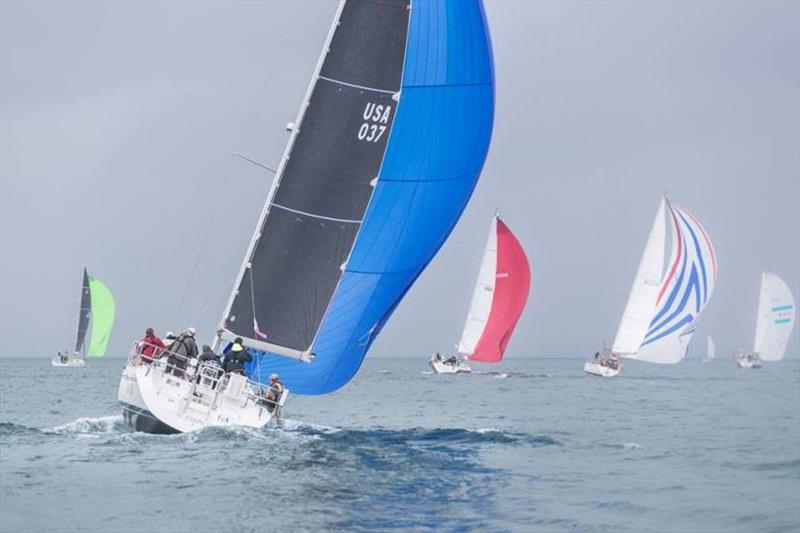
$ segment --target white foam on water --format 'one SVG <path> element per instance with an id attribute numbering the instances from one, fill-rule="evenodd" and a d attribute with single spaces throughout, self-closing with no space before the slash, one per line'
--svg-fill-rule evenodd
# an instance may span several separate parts
<path id="1" fill-rule="evenodd" d="M 623 444 L 623 448 L 627 450 L 637 450 L 644 449 L 643 446 L 633 442 L 628 442 L 630 443 L 625 443 Z"/>
<path id="2" fill-rule="evenodd" d="M 335 433 L 343 431 L 339 428 L 297 420 L 285 418 L 282 418 L 280 422 L 280 428 L 289 431 L 296 431 L 304 429 L 311 429 L 323 433 Z"/>
<path id="3" fill-rule="evenodd" d="M 46 429 L 42 431 L 50 433 L 64 434 L 103 435 L 117 433 L 119 424 L 123 423 L 122 415 L 110 415 L 112 416 L 98 417 L 96 418 L 82 417 L 72 422 L 57 426 L 51 429 Z"/>

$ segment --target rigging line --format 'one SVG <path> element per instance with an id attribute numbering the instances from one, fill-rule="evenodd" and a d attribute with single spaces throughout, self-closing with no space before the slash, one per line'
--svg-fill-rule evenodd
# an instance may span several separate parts
<path id="1" fill-rule="evenodd" d="M 254 165 L 266 170 L 276 175 L 277 170 L 266 166 L 244 155 L 239 152 L 234 152 L 234 156 L 240 157 L 242 159 L 249 162 Z"/>
<path id="2" fill-rule="evenodd" d="M 182 295 L 178 309 L 173 320 L 173 328 L 177 326 L 193 281 L 202 256 L 206 246 L 207 240 L 213 226 L 212 225 L 217 215 L 223 194 L 230 177 L 233 164 L 233 158 L 231 157 L 226 171 L 220 187 L 216 196 L 217 201 L 207 221 L 193 266 Z"/>
<path id="3" fill-rule="evenodd" d="M 254 324 L 254 334 L 259 337 L 258 332 L 261 328 L 256 328 L 257 323 L 255 303 L 254 290 L 254 286 L 252 272 L 252 268 L 248 267 L 248 271 L 250 278 L 250 286 L 251 300 L 252 312 Z M 260 364 L 260 360 L 258 360 L 256 365 L 257 381 L 261 384 Z M 255 330 L 258 329 L 258 331 Z"/>
<path id="4" fill-rule="evenodd" d="M 204 306 L 201 309 L 199 313 L 195 315 L 193 319 L 189 322 L 195 323 L 199 323 L 211 307 L 212 305 L 217 304 L 222 296 L 226 293 L 230 291 L 230 287 L 226 284 L 222 284 L 216 295 L 212 298 L 208 299 Z"/>
<path id="5" fill-rule="evenodd" d="M 173 321 L 173 329 L 177 325 L 195 276 L 197 268 L 205 248 L 208 237 L 224 196 L 223 193 L 227 187 L 232 172 L 233 164 L 233 156 L 229 160 L 228 166 L 216 195 L 217 201 L 213 208 L 201 240 L 201 244 L 198 250 L 195 261 Z M 268 85 L 266 80 L 261 88 L 254 96 L 248 115 L 251 120 L 260 101 L 266 93 Z M 241 146 L 249 120 L 243 120 L 236 146 Z"/>

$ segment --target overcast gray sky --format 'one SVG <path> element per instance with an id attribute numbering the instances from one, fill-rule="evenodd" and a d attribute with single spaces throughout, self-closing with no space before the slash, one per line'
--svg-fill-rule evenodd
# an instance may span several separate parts
<path id="1" fill-rule="evenodd" d="M 718 286 L 694 339 L 712 333 L 722 354 L 752 345 L 760 271 L 765 267 L 784 278 L 797 296 L 800 285 L 800 2 L 548 2 L 490 1 L 487 6 L 496 67 L 497 105 L 494 135 L 487 163 L 474 195 L 451 238 L 405 298 L 372 349 L 370 356 L 420 356 L 451 347 L 460 334 L 492 214 L 496 207 L 527 249 L 533 272 L 531 296 L 507 356 L 582 356 L 614 336 L 661 192 L 697 215 L 716 245 L 720 267 Z M 67 2 L 2 2 L 0 10 L 0 355 L 50 355 L 74 342 L 82 267 L 86 265 L 115 294 L 118 314 L 109 352 L 120 357 L 151 324 L 161 332 L 195 325 L 204 339 L 212 336 L 272 177 L 230 155 L 238 150 L 269 165 L 276 165 L 287 139 L 284 127 L 296 114 L 336 8 L 335 2 Z M 179 305 L 208 227 L 207 242 L 182 311 Z M 797 330 L 789 346 L 790 358 L 798 355 Z"/>

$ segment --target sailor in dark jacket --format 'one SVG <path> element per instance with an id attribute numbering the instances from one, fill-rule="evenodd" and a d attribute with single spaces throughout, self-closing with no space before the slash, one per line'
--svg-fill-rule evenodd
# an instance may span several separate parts
<path id="1" fill-rule="evenodd" d="M 253 360 L 252 356 L 243 345 L 243 341 L 241 337 L 237 337 L 229 349 L 225 352 L 224 369 L 226 373 L 235 373 L 244 374 L 244 364 Z"/>
<path id="2" fill-rule="evenodd" d="M 222 368 L 221 360 L 220 356 L 212 350 L 209 345 L 203 345 L 203 351 L 199 358 L 199 362 L 205 362 L 214 361 Z"/>
<path id="3" fill-rule="evenodd" d="M 216 369 L 216 375 L 214 379 L 218 379 L 223 373 L 222 364 L 220 356 L 215 352 L 212 349 L 209 345 L 203 345 L 203 351 L 198 359 L 201 366 L 201 372 L 209 374 L 202 369 L 212 368 Z M 198 372 L 197 380 L 198 384 L 203 376 Z M 216 385 L 216 382 L 214 382 L 213 389 Z"/>

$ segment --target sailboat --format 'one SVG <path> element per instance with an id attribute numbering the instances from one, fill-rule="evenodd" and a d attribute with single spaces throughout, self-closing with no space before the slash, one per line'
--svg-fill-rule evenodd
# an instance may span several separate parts
<path id="1" fill-rule="evenodd" d="M 793 295 L 787 283 L 776 275 L 766 271 L 762 273 L 754 342 L 752 353 L 740 353 L 736 358 L 739 368 L 760 368 L 762 362 L 774 362 L 783 359 L 793 328 L 795 316 L 795 303 Z"/>
<path id="2" fill-rule="evenodd" d="M 105 354 L 115 318 L 115 305 L 111 293 L 105 285 L 96 278 L 88 274 L 84 267 L 76 344 L 74 351 L 64 350 L 59 350 L 58 355 L 52 358 L 51 365 L 59 367 L 82 367 L 86 365 L 86 356 L 93 357 L 101 357 Z M 90 323 L 91 319 L 91 333 L 90 342 L 87 351 L 86 338 Z"/>
<path id="3" fill-rule="evenodd" d="M 435 373 L 466 373 L 471 371 L 468 361 L 495 363 L 501 362 L 508 343 L 526 303 L 530 287 L 530 268 L 524 249 L 505 223 L 495 214 L 492 220 L 488 237 L 465 325 L 457 349 L 460 357 L 442 358 L 438 352 L 432 355 L 429 364 Z"/>
<path id="4" fill-rule="evenodd" d="M 703 362 L 708 362 L 712 361 L 715 357 L 715 344 L 711 336 L 707 336 L 707 346 L 706 355 L 702 359 Z"/>
<path id="5" fill-rule="evenodd" d="M 606 377 L 615 377 L 621 370 L 621 357 L 662 364 L 676 364 L 686 356 L 690 342 L 703 310 L 708 305 L 716 283 L 717 263 L 713 246 L 707 233 L 693 214 L 664 197 L 659 205 L 613 345 L 609 353 L 596 353 L 594 359 L 584 364 L 585 373 Z M 665 270 L 664 262 L 667 245 L 666 236 L 667 224 L 671 231 L 671 254 Z"/>
<path id="6" fill-rule="evenodd" d="M 176 376 L 163 356 L 144 360 L 136 346 L 122 375 L 118 395 L 125 419 L 137 430 L 167 433 L 190 431 L 219 424 L 261 427 L 280 416 L 288 394 L 325 394 L 339 389 L 355 376 L 368 350 L 408 290 L 446 240 L 470 198 L 486 158 L 494 117 L 494 75 L 489 35 L 482 1 L 431 1 L 385 0 L 378 2 L 342 1 L 339 5 L 269 193 L 224 310 L 214 342 L 215 351 L 238 338 L 253 356 L 243 375 L 229 373 L 219 378 L 202 364 Z M 272 373 L 278 374 L 286 388 L 279 399 L 267 404 L 260 395 Z"/>

